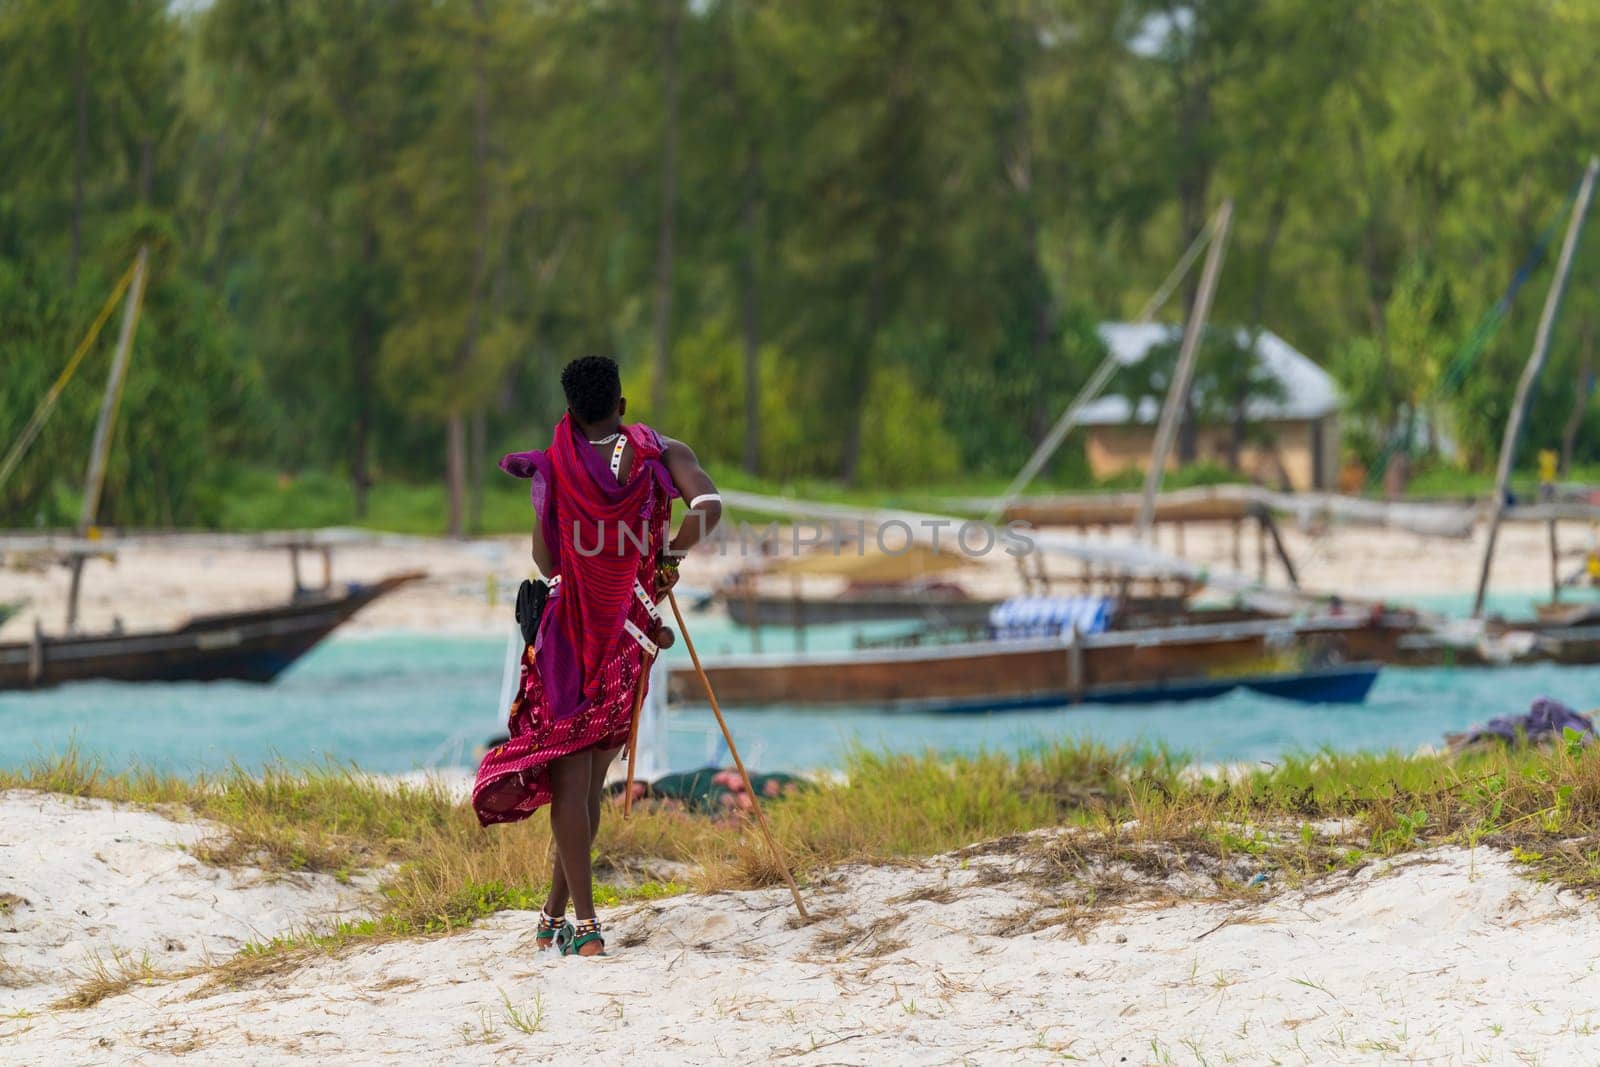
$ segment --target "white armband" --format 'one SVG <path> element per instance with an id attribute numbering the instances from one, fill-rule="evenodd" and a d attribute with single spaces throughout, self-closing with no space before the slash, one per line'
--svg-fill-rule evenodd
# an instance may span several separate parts
<path id="1" fill-rule="evenodd" d="M 722 499 L 719 493 L 712 492 L 699 495 L 689 501 L 688 507 L 691 511 L 704 503 L 714 501 L 720 503 Z"/>

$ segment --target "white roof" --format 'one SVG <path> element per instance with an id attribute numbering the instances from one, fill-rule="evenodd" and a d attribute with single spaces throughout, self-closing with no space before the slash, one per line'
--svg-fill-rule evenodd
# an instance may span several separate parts
<path id="1" fill-rule="evenodd" d="M 1334 380 L 1324 370 L 1271 331 L 1262 330 L 1255 350 L 1258 361 L 1282 386 L 1283 399 L 1253 399 L 1247 403 L 1246 417 L 1253 421 L 1315 419 L 1338 411 L 1340 398 Z M 1148 323 L 1102 323 L 1098 328 L 1099 335 L 1116 361 L 1125 367 L 1142 361 L 1149 350 L 1161 344 L 1182 341 L 1182 326 Z M 1105 425 L 1131 422 L 1154 423 L 1159 415 L 1160 401 L 1153 397 L 1141 398 L 1135 418 L 1130 419 L 1130 402 L 1125 396 L 1105 395 L 1085 407 L 1077 420 L 1080 425 Z M 1240 327 L 1235 336 L 1240 347 L 1249 347 L 1250 331 Z"/>

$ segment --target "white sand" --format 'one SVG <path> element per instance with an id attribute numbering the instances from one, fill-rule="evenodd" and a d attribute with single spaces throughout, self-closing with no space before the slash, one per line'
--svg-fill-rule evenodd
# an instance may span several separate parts
<path id="1" fill-rule="evenodd" d="M 835 918 L 796 929 L 782 890 L 688 897 L 607 912 L 614 958 L 567 961 L 532 950 L 533 915 L 507 912 L 454 937 L 382 945 L 312 964 L 241 990 L 198 993 L 201 978 L 143 986 L 91 1008 L 0 1020 L 0 1058 L 9 1063 L 241 1062 L 412 1063 L 610 1062 L 855 1064 L 1088 1062 L 1093 1063 L 1593 1063 L 1600 1059 L 1600 1013 L 1593 948 L 1600 936 L 1597 905 L 1522 879 L 1504 856 L 1443 847 L 1396 864 L 1332 878 L 1310 893 L 1285 892 L 1255 904 L 1143 905 L 1109 917 L 1078 940 L 1059 926 L 1040 926 L 1039 889 L 1000 879 L 1015 857 L 941 858 L 918 866 L 844 869 L 807 892 L 812 908 Z M 18 849 L 46 857 L 23 895 L 53 899 L 48 939 L 27 916 L 0 946 L 30 943 L 35 967 L 59 970 L 81 940 L 146 944 L 159 935 L 194 939 L 278 924 L 311 899 L 253 896 L 229 877 L 162 856 L 164 844 L 191 832 L 152 815 L 107 812 L 67 802 L 10 796 L 3 808 L 61 844 L 10 843 L 0 877 L 14 883 Z M 883 903 L 910 892 L 946 888 L 954 902 Z M 818 940 L 850 926 L 861 927 L 842 948 Z M 1001 925 L 1020 916 L 1020 933 L 998 937 Z M 113 863 L 92 858 L 120 843 Z M 104 909 L 73 920 L 75 906 Z"/>
<path id="2" fill-rule="evenodd" d="M 176 971 L 232 956 L 247 942 L 358 914 L 368 891 L 319 875 L 266 879 L 258 870 L 225 870 L 200 863 L 184 849 L 220 832 L 203 822 L 177 822 L 155 813 L 94 801 L 21 791 L 0 793 L 0 900 L 10 905 L 0 912 L 0 1017 L 22 1010 L 37 1010 L 61 997 L 94 970 L 97 958 L 110 971 L 146 960 L 155 970 Z"/>

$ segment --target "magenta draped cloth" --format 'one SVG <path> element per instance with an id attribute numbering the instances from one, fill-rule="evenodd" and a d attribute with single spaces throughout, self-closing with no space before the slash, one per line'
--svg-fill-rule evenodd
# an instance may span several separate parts
<path id="1" fill-rule="evenodd" d="M 648 634 L 656 624 L 635 591 L 635 581 L 651 594 L 675 491 L 661 458 L 665 443 L 643 423 L 623 427 L 634 455 L 627 479 L 621 482 L 565 415 L 548 450 L 508 454 L 499 464 L 507 473 L 530 479 L 533 508 L 561 581 L 546 605 L 535 644 L 524 651 L 519 683 L 508 714 L 509 740 L 486 753 L 473 788 L 473 806 L 482 825 L 524 819 L 550 800 L 549 763 L 587 749 L 620 747 L 628 738 L 635 688 L 642 684 L 643 649 L 624 627 L 626 620 Z"/>

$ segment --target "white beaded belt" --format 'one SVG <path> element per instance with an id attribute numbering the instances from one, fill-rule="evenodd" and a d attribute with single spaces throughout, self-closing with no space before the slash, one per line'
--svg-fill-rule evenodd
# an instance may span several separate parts
<path id="1" fill-rule="evenodd" d="M 624 619 L 623 628 L 640 646 L 647 657 L 654 657 L 659 651 L 659 647 L 649 638 L 644 633 L 633 621 Z"/>
<path id="2" fill-rule="evenodd" d="M 659 608 L 636 577 L 634 584 L 634 594 L 652 619 L 659 622 L 661 618 Z"/>

